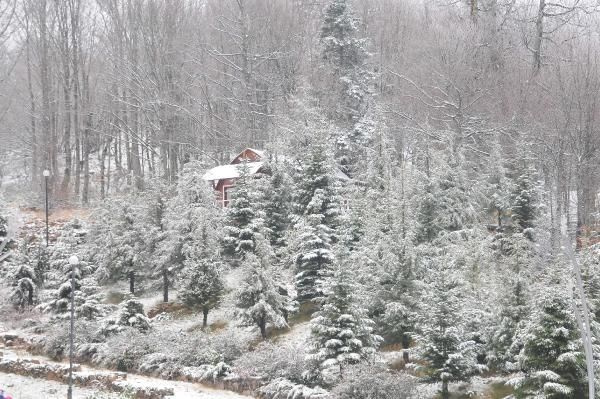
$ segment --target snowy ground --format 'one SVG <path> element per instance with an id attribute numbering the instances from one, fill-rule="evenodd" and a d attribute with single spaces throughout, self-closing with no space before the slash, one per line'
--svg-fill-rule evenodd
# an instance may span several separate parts
<path id="1" fill-rule="evenodd" d="M 0 373 L 0 387 L 8 393 L 15 399 L 63 399 L 67 397 L 67 386 L 58 382 L 42 380 L 11 374 Z M 100 392 L 95 390 L 75 387 L 73 397 L 76 399 L 85 399 L 93 397 L 94 394 L 98 394 Z M 115 394 L 102 393 L 104 394 L 98 398 L 107 399 L 111 399 L 119 397 Z"/>
<path id="2" fill-rule="evenodd" d="M 166 380 L 132 374 L 127 374 L 126 385 L 133 387 L 143 387 L 172 388 L 175 395 L 171 398 L 182 399 L 246 399 L 251 397 L 226 391 L 214 389 L 193 383 Z M 0 388 L 4 389 L 16 399 L 40 399 L 65 398 L 67 390 L 66 385 L 58 382 L 32 378 L 11 374 L 0 373 Z M 74 387 L 74 398 L 87 398 L 97 393 L 102 393 L 101 398 L 111 399 L 119 397 L 117 395 L 88 388 Z M 15 352 L 11 350 L 3 349 L 4 358 L 11 359 L 21 358 L 34 359 L 47 364 L 57 364 L 39 356 L 25 355 L 21 352 Z M 96 373 L 104 371 L 83 366 L 81 372 L 86 373 L 92 372 Z"/>
<path id="3" fill-rule="evenodd" d="M 0 373 L 0 387 L 10 394 L 15 399 L 64 399 L 67 395 L 67 386 L 58 382 L 38 379 L 11 374 Z M 129 384 L 136 386 L 142 386 L 147 387 L 156 386 L 173 388 L 175 395 L 171 398 L 182 399 L 242 399 L 250 397 L 224 391 L 215 390 L 195 384 L 182 382 L 158 380 L 146 377 L 129 375 L 127 380 Z M 97 393 L 99 398 L 106 399 L 118 398 L 117 394 L 94 390 L 89 388 L 73 387 L 74 398 L 79 399 L 90 398 Z"/>

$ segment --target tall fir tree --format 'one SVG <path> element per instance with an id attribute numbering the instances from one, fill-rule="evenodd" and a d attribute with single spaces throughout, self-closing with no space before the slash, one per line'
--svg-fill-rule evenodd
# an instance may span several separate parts
<path id="1" fill-rule="evenodd" d="M 222 244 L 223 254 L 229 258 L 234 266 L 248 254 L 255 252 L 257 236 L 262 228 L 263 220 L 260 216 L 260 208 L 255 200 L 256 192 L 252 184 L 252 178 L 249 173 L 249 167 L 243 162 L 239 167 L 240 176 L 236 181 L 234 197 L 227 209 L 224 223 L 225 227 L 224 236 L 222 240 Z"/>
<path id="2" fill-rule="evenodd" d="M 218 237 L 220 233 L 220 211 L 217 206 L 213 190 L 209 187 L 203 179 L 204 169 L 203 165 L 198 162 L 192 161 L 185 165 L 178 178 L 175 195 L 169 201 L 166 216 L 166 229 L 168 233 L 166 240 L 162 241 L 157 249 L 156 256 L 161 267 L 176 271 L 183 268 L 186 259 L 195 257 L 198 251 L 206 251 L 208 257 L 214 256 L 209 251 L 218 249 Z"/>
<path id="3" fill-rule="evenodd" d="M 263 339 L 267 339 L 267 325 L 271 324 L 277 327 L 283 327 L 287 326 L 284 315 L 284 312 L 288 304 L 287 298 L 280 294 L 279 287 L 279 282 L 274 279 L 274 274 L 271 265 L 266 264 L 266 256 L 258 257 L 252 253 L 247 253 L 243 259 L 242 264 L 244 275 L 242 284 L 237 293 L 237 298 L 236 305 L 238 310 L 237 314 L 243 325 L 252 326 L 257 326 Z"/>
<path id="4" fill-rule="evenodd" d="M 513 223 L 517 230 L 525 233 L 529 239 L 533 239 L 532 233 L 531 229 L 534 227 L 535 221 L 538 215 L 537 194 L 534 178 L 534 174 L 530 168 L 526 167 L 519 167 L 515 172 L 513 192 L 511 196 L 511 215 Z"/>
<path id="5" fill-rule="evenodd" d="M 322 212 L 323 204 L 326 200 L 324 190 L 317 189 L 311 201 L 307 207 L 307 213 L 296 226 L 298 233 L 295 259 L 296 271 L 295 283 L 299 302 L 305 302 L 312 301 L 323 296 L 323 283 L 331 273 L 331 268 L 335 258 L 332 249 L 332 230 L 326 223 L 326 217 Z"/>
<path id="6" fill-rule="evenodd" d="M 296 178 L 293 201 L 295 213 L 300 216 L 306 214 L 308 205 L 312 201 L 316 191 L 320 190 L 326 195 L 325 200 L 321 205 L 321 213 L 326 214 L 328 209 L 332 207 L 332 201 L 336 200 L 335 192 L 336 180 L 334 170 L 327 146 L 320 138 L 313 138 L 311 143 L 309 152 L 305 158 L 299 160 L 298 169 L 295 174 Z M 329 226 L 334 227 L 331 222 L 334 222 L 337 215 L 330 215 L 327 220 Z"/>
<path id="7" fill-rule="evenodd" d="M 520 398 L 539 397 L 553 399 L 587 398 L 586 365 L 579 330 L 572 309 L 572 305 L 567 293 L 567 287 L 560 285 L 551 285 L 543 288 L 538 297 L 533 316 L 524 338 L 524 346 L 519 356 L 519 363 L 523 374 L 512 378 L 508 383 L 515 387 L 515 397 Z"/>
<path id="8" fill-rule="evenodd" d="M 287 245 L 285 237 L 291 222 L 291 196 L 289 188 L 291 184 L 288 180 L 288 178 L 280 166 L 269 166 L 272 174 L 268 182 L 269 183 L 264 185 L 266 192 L 264 204 L 264 225 L 268 235 L 270 243 L 277 254 Z"/>
<path id="9" fill-rule="evenodd" d="M 208 316 L 210 311 L 218 306 L 224 293 L 224 285 L 221 273 L 223 266 L 216 258 L 208 256 L 206 253 L 201 253 L 197 258 L 189 258 L 185 261 L 186 265 L 183 280 L 183 285 L 179 293 L 180 300 L 189 307 L 197 308 L 203 313 L 203 328 L 206 328 L 208 324 Z"/>
<path id="10" fill-rule="evenodd" d="M 346 265 L 339 265 L 331 279 L 327 281 L 324 288 L 325 294 L 320 310 L 314 313 L 311 322 L 310 352 L 308 359 L 312 367 L 306 377 L 321 382 L 327 379 L 327 374 L 332 372 L 342 377 L 344 367 L 350 364 L 355 364 L 368 358 L 374 354 L 383 339 L 374 333 L 374 322 L 369 318 L 365 309 L 359 306 L 354 295 L 357 289 Z"/>
<path id="11" fill-rule="evenodd" d="M 346 173 L 352 174 L 360 157 L 371 138 L 373 130 L 373 120 L 367 113 L 370 95 L 369 86 L 371 75 L 367 70 L 366 61 L 368 57 L 367 46 L 367 40 L 359 37 L 360 22 L 346 0 L 331 0 L 325 7 L 323 24 L 321 30 L 322 55 L 330 69 L 331 75 L 331 86 L 327 88 L 329 97 L 333 94 L 328 109 L 334 110 L 331 116 L 337 123 L 338 128 L 334 134 L 338 162 Z"/>
<path id="12" fill-rule="evenodd" d="M 429 271 L 431 280 L 425 298 L 426 318 L 423 322 L 423 357 L 427 362 L 425 380 L 441 383 L 441 398 L 446 399 L 450 397 L 449 386 L 450 382 L 463 381 L 468 381 L 472 375 L 479 371 L 480 367 L 477 362 L 476 343 L 468 338 L 464 328 L 464 321 L 462 313 L 464 302 L 464 285 L 455 266 L 442 257 L 436 260 Z"/>

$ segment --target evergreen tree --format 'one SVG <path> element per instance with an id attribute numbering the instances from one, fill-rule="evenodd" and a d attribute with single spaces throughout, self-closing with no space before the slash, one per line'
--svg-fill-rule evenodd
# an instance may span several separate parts
<path id="1" fill-rule="evenodd" d="M 427 320 L 424 320 L 423 333 L 424 348 L 422 357 L 428 362 L 426 380 L 442 384 L 441 395 L 442 399 L 449 399 L 449 383 L 455 381 L 468 381 L 478 370 L 476 347 L 475 342 L 467 338 L 464 329 L 464 321 L 462 317 L 464 287 L 452 265 L 445 263 L 445 259 L 441 258 L 436 261 L 429 273 L 431 273 L 431 281 L 425 296 Z"/>
<path id="2" fill-rule="evenodd" d="M 87 242 L 90 257 L 102 270 L 98 273 L 113 281 L 128 275 L 132 272 L 139 274 L 145 274 L 151 253 L 145 240 L 148 227 L 145 223 L 143 207 L 138 196 L 130 194 L 122 197 L 106 200 L 94 213 L 90 219 L 93 220 Z"/>
<path id="3" fill-rule="evenodd" d="M 565 287 L 559 286 L 551 286 L 543 289 L 537 302 L 534 316 L 525 335 L 524 346 L 519 356 L 520 367 L 524 374 L 514 378 L 508 382 L 516 388 L 516 398 L 539 397 L 553 399 L 586 398 L 587 391 L 585 358 L 583 353 L 579 331 Z"/>
<path id="4" fill-rule="evenodd" d="M 416 216 L 417 226 L 417 230 L 415 238 L 417 244 L 430 243 L 436 238 L 439 231 L 439 226 L 437 225 L 436 214 L 438 206 L 438 194 L 436 190 L 437 188 L 434 182 L 430 181 L 425 184 L 423 193 L 418 197 L 419 199 L 418 211 Z"/>
<path id="5" fill-rule="evenodd" d="M 296 176 L 297 176 L 294 193 L 294 208 L 296 215 L 304 215 L 317 190 L 321 190 L 324 194 L 324 200 L 321 204 L 321 213 L 326 214 L 328 209 L 336 207 L 332 202 L 336 200 L 335 191 L 335 178 L 332 165 L 327 152 L 327 146 L 315 138 L 311 144 L 308 159 L 301 160 Z M 332 214 L 328 216 L 327 222 L 328 226 L 333 227 L 337 215 Z"/>
<path id="6" fill-rule="evenodd" d="M 269 180 L 269 184 L 264 186 L 266 191 L 264 209 L 265 218 L 264 223 L 269 239 L 271 245 L 277 252 L 287 245 L 285 238 L 288 229 L 291 222 L 290 216 L 291 208 L 291 196 L 289 188 L 290 183 L 287 179 L 286 174 L 278 167 L 270 166 L 272 174 Z"/>
<path id="7" fill-rule="evenodd" d="M 173 276 L 180 270 L 189 266 L 187 272 L 200 267 L 198 263 L 203 262 L 203 258 L 212 259 L 216 255 L 219 245 L 219 236 L 221 232 L 219 216 L 220 212 L 215 201 L 214 192 L 203 179 L 204 168 L 199 162 L 188 162 L 181 172 L 177 183 L 176 194 L 169 201 L 166 213 L 166 238 L 161 242 L 156 251 L 155 260 L 156 267 L 161 271 L 168 270 L 167 281 L 169 275 Z M 200 288 L 193 281 L 187 280 L 189 290 L 193 291 Z"/>
<path id="8" fill-rule="evenodd" d="M 262 227 L 263 221 L 260 217 L 259 212 L 259 207 L 254 200 L 255 193 L 251 184 L 251 178 L 248 167 L 244 162 L 239 166 L 240 176 L 236 181 L 235 195 L 227 209 L 225 220 L 225 236 L 222 242 L 223 254 L 229 257 L 235 264 L 247 254 L 255 251 L 257 236 Z"/>
<path id="9" fill-rule="evenodd" d="M 320 212 L 326 199 L 324 193 L 321 189 L 317 189 L 312 200 L 307 207 L 307 214 L 298 224 L 297 252 L 295 257 L 296 271 L 296 289 L 298 293 L 298 301 L 303 302 L 311 301 L 323 296 L 323 282 L 331 273 L 331 266 L 334 260 L 334 255 L 331 249 L 331 235 L 332 231 L 326 224 L 326 216 Z"/>
<path id="10" fill-rule="evenodd" d="M 380 285 L 383 297 L 384 306 L 380 318 L 380 328 L 387 341 L 391 343 L 401 343 L 405 350 L 409 348 L 417 326 L 417 318 L 420 305 L 418 301 L 417 289 L 419 285 L 416 280 L 412 267 L 412 262 L 408 257 L 404 249 L 399 249 L 397 254 L 393 252 L 387 256 L 393 257 L 394 261 L 387 266 L 380 278 Z"/>
<path id="11" fill-rule="evenodd" d="M 529 270 L 534 262 L 534 250 L 530 241 L 522 233 L 512 233 L 503 239 L 503 250 L 499 253 L 501 270 L 500 283 L 497 314 L 498 324 L 493 327 L 489 341 L 489 355 L 488 362 L 492 368 L 507 372 L 515 371 L 516 366 L 516 358 L 523 346 L 522 339 L 526 322 L 530 313 L 529 284 Z"/>
<path id="12" fill-rule="evenodd" d="M 0 244 L 4 238 L 7 237 L 8 231 L 8 219 L 4 213 L 2 208 L 0 208 Z"/>
<path id="13" fill-rule="evenodd" d="M 36 284 L 37 278 L 33 268 L 26 264 L 21 264 L 18 268 L 13 278 L 13 282 L 14 282 L 12 291 L 10 295 L 10 301 L 17 309 L 24 309 L 27 305 L 32 306 L 36 299 L 38 289 Z"/>
<path id="14" fill-rule="evenodd" d="M 367 113 L 369 98 L 369 83 L 371 76 L 367 71 L 365 62 L 368 56 L 366 49 L 367 41 L 359 37 L 359 31 L 360 21 L 355 17 L 351 8 L 346 0 L 331 0 L 325 9 L 323 25 L 321 29 L 321 43 L 323 47 L 322 54 L 330 69 L 331 75 L 331 88 L 327 88 L 331 101 L 327 109 L 333 110 L 332 118 L 338 123 L 338 130 L 334 133 L 338 162 L 346 173 L 351 173 L 356 166 L 357 162 L 371 138 L 373 129 L 373 120 Z"/>
<path id="15" fill-rule="evenodd" d="M 203 314 L 203 328 L 207 328 L 208 315 L 210 310 L 216 308 L 219 304 L 224 291 L 224 284 L 221 275 L 220 270 L 222 266 L 216 259 L 208 257 L 207 254 L 203 254 L 196 259 L 186 259 L 186 268 L 183 279 L 184 283 L 182 288 L 179 293 L 179 297 L 183 303 L 192 308 L 199 308 Z"/>
<path id="16" fill-rule="evenodd" d="M 334 370 L 341 376 L 345 366 L 357 363 L 371 356 L 376 350 L 382 339 L 373 332 L 374 323 L 367 315 L 366 310 L 357 305 L 354 295 L 357 288 L 352 282 L 352 278 L 345 265 L 340 265 L 325 287 L 325 296 L 320 310 L 314 313 L 311 322 L 311 352 L 307 359 L 313 364 L 308 377 L 315 379 L 322 379 L 324 375 Z"/>
<path id="17" fill-rule="evenodd" d="M 535 220 L 538 214 L 537 207 L 537 202 L 536 187 L 533 178 L 533 173 L 528 169 L 522 168 L 517 171 L 514 185 L 514 189 L 511 200 L 511 212 L 513 223 L 519 231 L 525 232 L 529 239 L 533 239 L 531 230 L 534 226 Z"/>
<path id="18" fill-rule="evenodd" d="M 273 279 L 273 273 L 269 265 L 265 264 L 264 259 L 260 259 L 255 255 L 248 252 L 243 260 L 244 276 L 242 284 L 237 294 L 237 300 L 236 305 L 238 309 L 238 315 L 243 325 L 254 325 L 258 327 L 263 339 L 267 339 L 267 324 L 270 323 L 277 327 L 286 327 L 287 325 L 284 316 L 284 311 L 287 303 L 286 299 L 279 293 L 278 282 Z"/>
<path id="19" fill-rule="evenodd" d="M 496 216 L 497 224 L 497 228 L 501 231 L 503 219 L 509 212 L 511 208 L 511 201 L 512 182 L 507 176 L 507 172 L 503 164 L 499 146 L 495 145 L 492 149 L 490 156 L 490 170 L 488 174 L 486 193 L 488 211 Z"/>
<path id="20" fill-rule="evenodd" d="M 67 262 L 63 262 L 63 268 L 64 278 L 63 282 L 59 287 L 56 294 L 57 295 L 57 299 L 55 303 L 55 310 L 58 312 L 66 312 L 69 308 L 70 299 L 72 294 L 72 289 L 75 288 L 75 297 L 77 296 L 77 292 L 81 290 L 82 285 L 81 281 L 83 277 L 82 274 L 83 262 L 74 267 Z M 73 273 L 73 279 L 70 277 Z"/>

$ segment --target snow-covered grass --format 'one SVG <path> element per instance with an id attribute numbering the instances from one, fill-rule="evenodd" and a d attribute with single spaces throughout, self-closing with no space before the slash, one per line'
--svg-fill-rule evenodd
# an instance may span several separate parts
<path id="1" fill-rule="evenodd" d="M 12 374 L 8 374 L 0 373 L 0 387 L 10 394 L 15 399 L 63 399 L 67 397 L 67 385 L 54 381 L 44 380 Z M 73 395 L 74 399 L 93 399 L 95 394 L 97 399 L 120 399 L 118 394 L 114 393 L 109 393 L 90 388 L 82 388 L 76 387 L 73 391 Z"/>

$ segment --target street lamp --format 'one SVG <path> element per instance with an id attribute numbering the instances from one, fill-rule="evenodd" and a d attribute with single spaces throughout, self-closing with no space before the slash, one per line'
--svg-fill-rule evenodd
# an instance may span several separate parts
<path id="1" fill-rule="evenodd" d="M 50 245 L 49 244 L 49 237 L 48 216 L 49 209 L 48 192 L 48 179 L 50 175 L 50 171 L 46 168 L 43 172 L 43 175 L 45 179 L 45 208 L 46 230 L 46 246 Z"/>
<path id="2" fill-rule="evenodd" d="M 72 399 L 72 385 L 73 381 L 72 377 L 73 361 L 74 332 L 74 307 L 75 285 L 75 266 L 79 265 L 79 260 L 76 255 L 72 255 L 68 260 L 71 267 L 71 290 L 70 307 L 71 305 L 70 314 L 70 332 L 69 336 L 70 340 L 69 359 L 69 379 L 68 386 L 67 399 Z"/>

